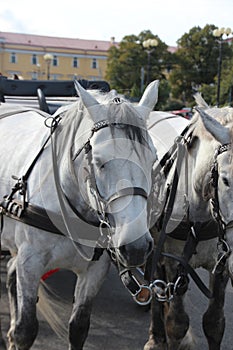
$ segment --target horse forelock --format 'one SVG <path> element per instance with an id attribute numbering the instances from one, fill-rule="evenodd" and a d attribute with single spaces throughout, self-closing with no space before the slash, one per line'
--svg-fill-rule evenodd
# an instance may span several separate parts
<path id="1" fill-rule="evenodd" d="M 114 133 L 117 128 L 121 128 L 125 133 L 125 137 L 133 141 L 137 141 L 144 145 L 148 145 L 148 134 L 145 122 L 137 113 L 134 107 L 129 103 L 124 103 L 114 104 L 114 102 L 109 104 L 108 113 L 108 119 L 110 123 L 111 131 L 114 137 Z"/>

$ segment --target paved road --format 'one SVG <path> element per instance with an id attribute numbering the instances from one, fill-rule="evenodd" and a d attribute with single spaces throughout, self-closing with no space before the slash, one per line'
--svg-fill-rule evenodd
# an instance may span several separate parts
<path id="1" fill-rule="evenodd" d="M 99 294 L 95 300 L 88 339 L 85 346 L 84 350 L 127 350 L 131 349 L 138 350 L 142 350 L 147 338 L 149 324 L 150 312 L 147 308 L 136 305 L 121 283 L 114 267 L 112 268 Z M 187 298 L 187 307 L 190 314 L 193 330 L 197 340 L 197 350 L 207 350 L 207 345 L 201 327 L 201 316 L 207 305 L 207 300 L 201 293 L 196 286 L 191 283 Z M 31 350 L 68 350 L 66 342 L 58 338 L 49 327 L 43 318 L 39 317 L 40 321 L 40 330 L 37 339 Z M 221 349 L 228 350 L 233 350 L 233 337 L 232 333 L 233 317 L 233 289 L 229 283 L 227 290 L 226 301 L 226 311 L 227 325 Z M 3 263 L 1 273 L 3 281 L 2 290 L 1 309 L 1 317 L 3 325 L 3 331 L 5 336 L 8 327 L 9 319 L 7 305 L 6 290 L 4 285 L 4 281 L 6 276 L 5 269 L 5 263 Z M 66 286 L 66 294 L 72 294 L 72 275 L 65 272 L 51 276 L 51 283 L 57 283 L 58 279 L 63 281 L 69 279 L 70 283 L 64 283 Z M 205 274 L 199 270 L 203 278 L 206 278 Z"/>

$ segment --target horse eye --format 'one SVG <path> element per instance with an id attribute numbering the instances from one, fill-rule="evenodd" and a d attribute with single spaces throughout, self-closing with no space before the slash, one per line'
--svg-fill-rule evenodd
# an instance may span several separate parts
<path id="1" fill-rule="evenodd" d="M 223 177 L 222 180 L 224 184 L 225 185 L 229 187 L 230 187 L 228 179 L 225 177 Z"/>

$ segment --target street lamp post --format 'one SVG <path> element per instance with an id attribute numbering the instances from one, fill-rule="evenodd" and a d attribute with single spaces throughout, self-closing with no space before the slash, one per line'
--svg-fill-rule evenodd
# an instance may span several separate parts
<path id="1" fill-rule="evenodd" d="M 232 32 L 231 28 L 218 28 L 213 31 L 213 35 L 217 38 L 218 38 L 219 48 L 218 66 L 217 85 L 217 107 L 219 107 L 220 103 L 220 92 L 221 78 L 222 60 L 222 48 L 223 36 L 225 35 L 228 37 Z"/>
<path id="2" fill-rule="evenodd" d="M 37 67 L 37 78 L 39 81 L 40 77 L 40 72 L 41 66 L 38 62 Z"/>
<path id="3" fill-rule="evenodd" d="M 54 57 L 50 54 L 48 53 L 44 55 L 44 59 L 47 65 L 47 80 L 50 80 L 50 68 L 51 62 L 53 58 Z"/>
<path id="4" fill-rule="evenodd" d="M 143 42 L 142 44 L 145 49 L 145 50 L 147 53 L 147 86 L 150 82 L 150 78 L 151 60 L 151 53 L 156 49 L 154 48 L 158 46 L 158 40 L 156 39 L 148 39 L 144 41 Z"/>

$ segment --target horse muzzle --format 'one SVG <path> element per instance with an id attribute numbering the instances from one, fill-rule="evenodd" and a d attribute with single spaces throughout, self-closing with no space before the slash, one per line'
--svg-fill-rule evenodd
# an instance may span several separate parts
<path id="1" fill-rule="evenodd" d="M 149 232 L 148 232 L 142 236 L 134 241 L 131 242 L 121 246 L 120 247 L 116 249 L 116 259 L 118 259 L 121 264 L 126 267 L 135 267 L 144 265 L 148 257 L 152 251 L 153 249 L 153 240 Z"/>

